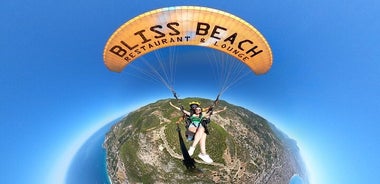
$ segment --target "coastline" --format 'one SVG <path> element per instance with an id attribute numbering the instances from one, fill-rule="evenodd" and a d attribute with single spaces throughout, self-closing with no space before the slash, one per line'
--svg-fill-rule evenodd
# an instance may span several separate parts
<path id="1" fill-rule="evenodd" d="M 112 184 L 107 169 L 107 155 L 106 150 L 103 146 L 107 133 L 114 124 L 119 121 L 119 118 L 107 124 L 94 133 L 80 148 L 72 160 L 65 178 L 65 183 L 95 183 Z"/>

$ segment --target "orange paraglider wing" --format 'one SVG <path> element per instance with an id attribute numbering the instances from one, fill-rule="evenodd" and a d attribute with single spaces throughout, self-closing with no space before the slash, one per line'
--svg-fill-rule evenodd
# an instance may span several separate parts
<path id="1" fill-rule="evenodd" d="M 245 21 L 231 14 L 222 11 L 204 7 L 192 6 L 179 6 L 154 10 L 140 15 L 128 21 L 115 31 L 106 44 L 103 55 L 106 66 L 112 71 L 121 72 L 127 65 L 140 56 L 157 49 L 171 46 L 184 45 L 190 45 L 203 46 L 216 49 L 231 55 L 247 65 L 255 74 L 264 74 L 269 70 L 272 64 L 272 52 L 267 42 L 257 29 Z"/>

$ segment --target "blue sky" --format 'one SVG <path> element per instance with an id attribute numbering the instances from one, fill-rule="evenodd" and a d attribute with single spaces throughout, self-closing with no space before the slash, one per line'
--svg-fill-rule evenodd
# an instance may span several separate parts
<path id="1" fill-rule="evenodd" d="M 55 180 L 59 183 L 70 157 L 86 138 L 106 123 L 137 107 L 162 98 L 171 98 L 171 93 L 161 85 L 111 72 L 104 66 L 102 56 L 104 45 L 111 34 L 122 24 L 137 15 L 153 9 L 177 5 L 201 5 L 223 10 L 242 18 L 253 25 L 265 36 L 273 51 L 274 63 L 268 74 L 261 76 L 252 76 L 223 95 L 221 99 L 249 108 L 275 124 L 290 136 L 298 141 L 312 175 L 312 179 L 316 184 L 357 183 L 375 183 L 380 164 L 379 153 L 380 86 L 379 21 L 380 3 L 374 0 L 334 1 L 321 0 L 317 1 L 250 1 L 246 0 L 236 1 L 153 1 L 77 1 L 69 0 L 60 2 L 44 0 L 39 1 L 15 0 L 0 2 L 0 62 L 0 118 L 1 176 L 3 183 L 50 183 Z M 215 98 L 212 89 L 192 94 L 186 86 L 178 85 L 177 92 L 183 96 L 196 96 Z"/>

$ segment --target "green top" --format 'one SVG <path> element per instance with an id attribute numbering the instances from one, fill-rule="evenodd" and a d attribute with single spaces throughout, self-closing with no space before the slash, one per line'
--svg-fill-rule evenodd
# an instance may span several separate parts
<path id="1" fill-rule="evenodd" d="M 198 127 L 202 119 L 202 115 L 201 117 L 199 117 L 192 115 L 190 118 L 191 122 L 197 127 Z"/>

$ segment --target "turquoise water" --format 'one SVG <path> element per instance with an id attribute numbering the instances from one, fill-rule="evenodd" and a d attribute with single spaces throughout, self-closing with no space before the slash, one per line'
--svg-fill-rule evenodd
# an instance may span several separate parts
<path id="1" fill-rule="evenodd" d="M 82 146 L 76 154 L 73 159 L 67 173 L 65 183 L 70 184 L 110 184 L 110 182 L 107 174 L 106 163 L 106 152 L 102 145 L 105 139 L 105 135 L 109 130 L 114 123 L 110 123 L 99 130 L 90 137 Z"/>
<path id="2" fill-rule="evenodd" d="M 302 178 L 303 177 L 301 177 L 298 175 L 294 175 L 290 180 L 289 184 L 306 184 Z"/>

